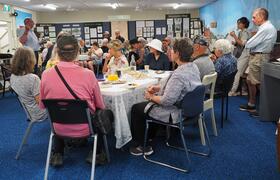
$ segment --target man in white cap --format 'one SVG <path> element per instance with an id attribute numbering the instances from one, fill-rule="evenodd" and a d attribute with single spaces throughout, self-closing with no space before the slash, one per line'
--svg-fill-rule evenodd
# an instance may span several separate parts
<path id="1" fill-rule="evenodd" d="M 153 70 L 161 70 L 168 71 L 170 68 L 170 64 L 169 59 L 167 55 L 163 53 L 162 47 L 162 43 L 161 41 L 157 39 L 154 39 L 149 43 L 147 45 L 150 49 L 150 54 L 148 54 L 144 62 L 145 65 L 149 65 L 149 68 Z"/>

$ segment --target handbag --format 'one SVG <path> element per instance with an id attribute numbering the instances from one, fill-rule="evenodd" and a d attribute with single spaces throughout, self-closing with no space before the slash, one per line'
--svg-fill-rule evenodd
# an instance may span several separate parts
<path id="1" fill-rule="evenodd" d="M 94 115 L 92 115 L 93 124 L 97 131 L 103 134 L 107 134 L 111 131 L 112 127 L 112 123 L 114 119 L 114 116 L 112 111 L 108 109 L 103 109 L 105 110 L 100 109 L 96 109 L 96 111 Z M 57 66 L 54 67 L 54 68 L 62 81 L 68 90 L 75 99 L 80 100 L 80 99 L 74 92 L 64 78 L 59 70 Z"/>

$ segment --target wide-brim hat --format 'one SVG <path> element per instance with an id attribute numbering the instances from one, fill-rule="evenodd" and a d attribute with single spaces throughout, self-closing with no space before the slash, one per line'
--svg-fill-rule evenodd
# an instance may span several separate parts
<path id="1" fill-rule="evenodd" d="M 161 41 L 157 39 L 153 39 L 150 43 L 147 44 L 147 46 L 151 47 L 161 52 L 163 52 L 162 47 L 162 42 Z"/>

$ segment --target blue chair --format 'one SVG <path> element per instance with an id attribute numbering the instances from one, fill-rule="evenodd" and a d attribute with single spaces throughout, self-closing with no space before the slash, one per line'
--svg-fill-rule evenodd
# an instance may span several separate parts
<path id="1" fill-rule="evenodd" d="M 186 159 L 187 161 L 188 167 L 184 168 L 177 167 L 173 165 L 162 162 L 149 158 L 143 152 L 143 158 L 148 161 L 157 164 L 183 172 L 189 172 L 190 160 L 189 156 L 189 152 L 192 153 L 203 156 L 209 156 L 211 151 L 210 142 L 208 134 L 205 123 L 203 118 L 204 106 L 204 102 L 205 86 L 201 85 L 195 89 L 191 92 L 187 93 L 177 107 L 182 110 L 181 111 L 178 123 L 167 123 L 157 120 L 150 118 L 146 118 L 146 126 L 144 142 L 144 149 L 146 149 L 147 139 L 149 127 L 149 123 L 154 123 L 162 125 L 167 127 L 167 130 L 171 127 L 179 129 L 182 143 L 184 148 L 170 145 L 168 141 L 169 141 L 169 132 L 167 131 L 166 145 L 173 148 L 184 151 L 186 155 Z M 183 132 L 184 130 L 184 126 L 190 121 L 198 121 L 199 124 L 202 125 L 202 129 L 206 135 L 207 142 L 206 143 L 207 148 L 207 152 L 200 152 L 191 150 L 187 148 L 186 143 Z"/>
<path id="2" fill-rule="evenodd" d="M 63 139 L 72 138 L 70 139 L 77 138 L 86 138 L 90 137 L 93 138 L 93 150 L 92 159 L 91 176 L 91 180 L 95 179 L 94 178 L 95 166 L 96 153 L 97 143 L 97 135 L 98 134 L 93 131 L 92 122 L 89 109 L 86 101 L 84 100 L 68 99 L 44 99 L 46 100 L 42 100 L 44 104 L 48 111 L 50 120 L 51 120 L 51 129 L 52 129 L 49 141 L 48 152 L 46 164 L 45 173 L 44 179 L 47 180 L 51 153 L 53 137 L 55 135 Z M 70 125 L 81 124 L 88 124 L 90 131 L 90 132 L 89 136 L 83 137 L 75 137 L 63 136 L 59 135 L 59 132 L 56 132 L 53 126 L 53 123 L 57 123 Z M 105 141 L 104 142 L 105 149 L 107 154 L 108 160 L 109 161 L 108 147 L 107 142 L 106 135 L 103 136 L 103 137 Z"/>

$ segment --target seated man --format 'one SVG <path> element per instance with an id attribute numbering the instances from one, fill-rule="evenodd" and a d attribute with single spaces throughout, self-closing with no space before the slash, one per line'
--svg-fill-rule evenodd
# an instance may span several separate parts
<path id="1" fill-rule="evenodd" d="M 215 68 L 213 63 L 211 59 L 209 58 L 208 49 L 208 44 L 207 40 L 203 37 L 201 36 L 199 36 L 194 39 L 194 43 L 193 46 L 194 52 L 192 56 L 193 57 L 193 61 L 197 66 L 198 67 L 200 72 L 200 75 L 201 81 L 205 75 L 208 75 L 213 73 L 214 71 L 215 73 Z"/>
<path id="2" fill-rule="evenodd" d="M 91 113 L 94 114 L 97 108 L 104 109 L 105 107 L 101 94 L 97 79 L 96 80 L 95 76 L 92 71 L 75 64 L 74 61 L 77 57 L 79 51 L 79 47 L 77 39 L 71 35 L 66 34 L 59 38 L 57 44 L 57 54 L 60 62 L 56 65 L 64 78 L 76 95 L 81 99 L 87 101 L 89 108 Z M 41 99 L 74 99 L 74 98 L 66 87 L 54 68 L 52 68 L 42 74 L 42 79 L 40 92 Z M 76 137 L 87 136 L 89 133 L 89 129 L 88 125 L 84 124 L 80 125 L 65 125 L 54 123 L 54 128 L 56 132 L 60 132 L 60 134 L 67 136 Z M 63 164 L 63 156 L 65 143 L 64 140 L 54 135 L 54 145 L 52 154 L 51 159 L 51 165 L 55 166 L 59 166 Z M 98 138 L 103 136 L 98 136 L 97 153 L 104 155 L 102 158 L 102 155 L 97 155 L 97 163 L 102 163 L 101 161 L 105 159 L 104 156 L 105 156 L 101 149 L 102 145 L 102 138 L 100 139 Z M 43 102 L 40 102 L 40 107 L 44 108 Z M 91 153 L 89 153 L 89 157 L 90 157 Z M 87 158 L 88 161 L 90 158 Z"/>

